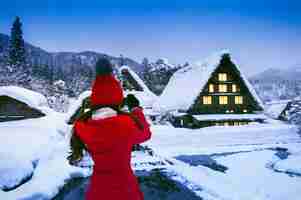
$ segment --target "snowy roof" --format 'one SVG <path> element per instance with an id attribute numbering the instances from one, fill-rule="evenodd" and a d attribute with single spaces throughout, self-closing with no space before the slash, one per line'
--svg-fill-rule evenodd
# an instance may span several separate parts
<path id="1" fill-rule="evenodd" d="M 134 91 L 136 90 L 130 91 L 125 91 L 124 95 L 131 94 L 135 95 L 140 101 L 142 107 L 148 107 L 152 106 L 155 101 L 157 101 L 158 97 L 152 92 L 149 89 L 145 84 L 141 78 L 131 69 L 127 66 L 122 66 L 119 70 L 120 73 L 124 70 L 126 69 L 130 74 L 137 82 L 143 90 L 144 91 Z"/>
<path id="2" fill-rule="evenodd" d="M 212 74 L 216 69 L 219 65 L 222 55 L 230 52 L 226 50 L 219 51 L 221 52 L 213 54 L 201 62 L 199 62 L 194 65 L 190 65 L 175 72 L 171 78 L 165 89 L 159 99 L 156 106 L 161 110 L 166 111 L 178 110 L 179 109 L 184 110 L 188 110 L 205 86 Z M 240 75 L 245 84 L 254 98 L 261 107 L 264 108 L 263 104 L 252 86 L 244 75 L 241 72 Z M 237 65 L 237 70 L 241 71 Z"/>
<path id="3" fill-rule="evenodd" d="M 200 121 L 214 121 L 231 120 L 246 120 L 267 119 L 267 118 L 265 115 L 261 114 L 204 114 L 200 115 L 193 115 L 193 117 Z"/>
<path id="4" fill-rule="evenodd" d="M 265 111 L 267 115 L 275 119 L 277 119 L 284 110 L 285 109 L 287 105 L 290 101 L 287 100 L 285 101 L 272 102 L 266 105 L 266 109 Z"/>
<path id="5" fill-rule="evenodd" d="M 37 109 L 41 107 L 48 107 L 48 105 L 46 97 L 39 93 L 23 88 L 15 86 L 3 86 L 1 87 L 0 88 L 0 96 L 8 96 L 17 100 L 23 102 L 29 106 L 33 108 L 37 108 Z"/>

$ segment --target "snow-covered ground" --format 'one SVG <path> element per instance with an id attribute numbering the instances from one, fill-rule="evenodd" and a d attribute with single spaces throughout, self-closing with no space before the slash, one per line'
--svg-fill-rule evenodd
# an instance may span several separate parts
<path id="1" fill-rule="evenodd" d="M 285 146 L 288 144 L 301 142 L 301 138 L 296 134 L 297 128 L 294 126 L 285 124 L 278 122 L 280 123 L 264 124 L 259 124 L 240 126 L 232 126 L 224 127 L 218 126 L 199 129 L 196 130 L 180 128 L 175 128 L 167 126 L 152 126 L 153 135 L 152 139 L 145 144 L 154 149 L 155 152 L 168 157 L 180 155 L 207 154 L 251 150 L 261 148 Z"/>
<path id="2" fill-rule="evenodd" d="M 6 200 L 27 199 L 52 199 L 58 192 L 60 187 L 62 187 L 68 179 L 75 177 L 81 177 L 88 176 L 91 172 L 89 170 L 70 166 L 66 159 L 68 151 L 68 144 L 64 136 L 60 134 L 59 127 L 64 120 L 64 115 L 49 111 L 46 117 L 42 118 L 0 123 L 0 189 L 8 190 L 4 191 L 0 190 L 0 199 Z M 10 190 L 18 185 L 21 185 L 14 190 Z"/>
<path id="3" fill-rule="evenodd" d="M 205 199 L 258 200 L 278 200 L 285 199 L 296 200 L 300 198 L 301 184 L 301 176 L 292 177 L 285 173 L 276 172 L 276 168 L 280 171 L 299 173 L 300 167 L 300 160 L 301 140 L 295 126 L 275 122 L 271 124 L 261 124 L 236 127 L 213 127 L 196 130 L 182 129 L 178 129 L 166 126 L 153 126 L 153 139 L 146 144 L 156 152 L 173 163 L 170 167 L 173 171 L 201 189 L 197 194 Z M 179 155 L 193 156 L 200 155 L 209 155 L 220 164 L 229 168 L 225 173 L 219 172 L 200 165 L 196 166 L 176 159 Z M 294 152 L 285 160 L 281 160 L 275 156 L 276 151 L 272 149 L 279 147 L 287 148 L 289 153 Z"/>
<path id="4" fill-rule="evenodd" d="M 298 200 L 301 189 L 300 162 L 301 140 L 296 127 L 276 121 L 269 121 L 269 124 L 257 124 L 233 127 L 211 127 L 194 130 L 158 125 L 152 127 L 153 134 L 152 139 L 144 144 L 150 147 L 149 151 L 133 153 L 132 165 L 135 170 L 150 170 L 158 168 L 164 168 L 173 175 L 171 177 L 189 188 L 205 200 L 277 200 L 283 199 Z M 58 114 L 48 109 L 47 116 L 43 118 L 0 123 L 0 189 L 7 189 L 19 186 L 11 191 L 0 191 L 0 199 L 10 200 L 21 199 L 50 199 L 57 195 L 60 189 L 69 180 L 75 177 L 85 177 L 90 175 L 91 170 L 70 166 L 66 159 L 68 151 L 68 136 L 64 135 L 68 130 L 65 124 L 66 115 Z M 220 172 L 201 165 L 195 165 L 177 159 L 182 155 L 189 156 L 208 155 L 219 164 L 228 168 L 225 173 Z M 289 155 L 287 159 L 282 160 L 275 155 L 275 147 L 287 148 Z"/>

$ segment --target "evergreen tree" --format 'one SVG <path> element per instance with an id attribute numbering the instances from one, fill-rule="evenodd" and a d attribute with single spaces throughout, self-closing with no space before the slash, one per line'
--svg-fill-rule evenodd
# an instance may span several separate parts
<path id="1" fill-rule="evenodd" d="M 23 66 L 26 64 L 25 47 L 23 37 L 22 25 L 21 21 L 19 17 L 16 17 L 16 18 L 12 26 L 10 39 L 9 56 L 9 62 L 10 66 L 15 67 L 15 66 L 20 67 L 18 66 Z"/>
<path id="2" fill-rule="evenodd" d="M 30 88 L 30 83 L 31 79 L 30 74 L 30 70 L 29 66 L 26 62 L 26 55 L 24 39 L 23 38 L 22 25 L 21 21 L 19 17 L 16 17 L 16 18 L 12 26 L 11 31 L 9 50 L 8 61 L 9 66 L 8 75 L 10 79 L 10 83 L 9 84 L 19 85 L 23 87 Z"/>

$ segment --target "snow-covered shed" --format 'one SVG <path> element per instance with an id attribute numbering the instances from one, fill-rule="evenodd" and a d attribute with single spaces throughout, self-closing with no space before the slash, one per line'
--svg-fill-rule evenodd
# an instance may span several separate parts
<path id="1" fill-rule="evenodd" d="M 138 75 L 138 74 L 133 71 L 130 67 L 126 66 L 122 66 L 119 70 L 119 73 L 122 84 L 123 89 L 125 93 L 125 97 L 128 94 L 133 94 L 139 99 L 142 106 L 142 107 L 146 108 L 150 108 L 157 99 L 158 97 L 151 91 L 149 89 Z"/>
<path id="2" fill-rule="evenodd" d="M 289 106 L 290 108 L 291 100 L 281 100 L 277 101 L 273 101 L 268 103 L 266 103 L 265 108 L 265 114 L 274 119 L 283 120 L 285 121 L 287 117 L 288 111 Z"/>
<path id="3" fill-rule="evenodd" d="M 261 122 L 265 119 L 264 115 L 260 114 L 263 110 L 264 106 L 251 84 L 241 71 L 239 67 L 233 62 L 228 51 L 224 50 L 212 55 L 203 61 L 183 68 L 175 72 L 156 104 L 156 108 L 162 112 L 171 114 L 171 121 L 175 126 L 196 128 L 215 125 L 243 125 L 255 121 Z"/>
<path id="4" fill-rule="evenodd" d="M 23 88 L 15 86 L 4 86 L 0 88 L 0 122 L 16 120 L 34 118 L 38 118 L 46 115 L 42 111 L 42 107 L 48 107 L 47 101 L 46 97 L 39 93 Z"/>

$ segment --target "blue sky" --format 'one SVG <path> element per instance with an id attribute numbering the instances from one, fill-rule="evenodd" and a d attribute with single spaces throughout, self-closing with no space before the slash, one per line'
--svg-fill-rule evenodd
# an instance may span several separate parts
<path id="1" fill-rule="evenodd" d="M 91 50 L 108 53 L 117 56 L 121 53 L 138 61 L 145 57 L 152 59 L 166 57 L 173 63 L 180 63 L 197 61 L 217 50 L 225 48 L 230 49 L 234 57 L 248 75 L 256 73 L 270 67 L 287 68 L 301 62 L 301 2 L 289 0 L 254 0 L 250 1 L 234 0 L 155 0 L 146 1 L 140 0 L 118 0 L 113 1 L 93 0 L 75 0 L 71 1 L 57 0 L 9 0 L 1 3 L 0 17 L 0 32 L 9 34 L 11 23 L 16 15 L 21 16 L 24 26 L 24 36 L 26 40 L 49 51 L 76 51 Z"/>

